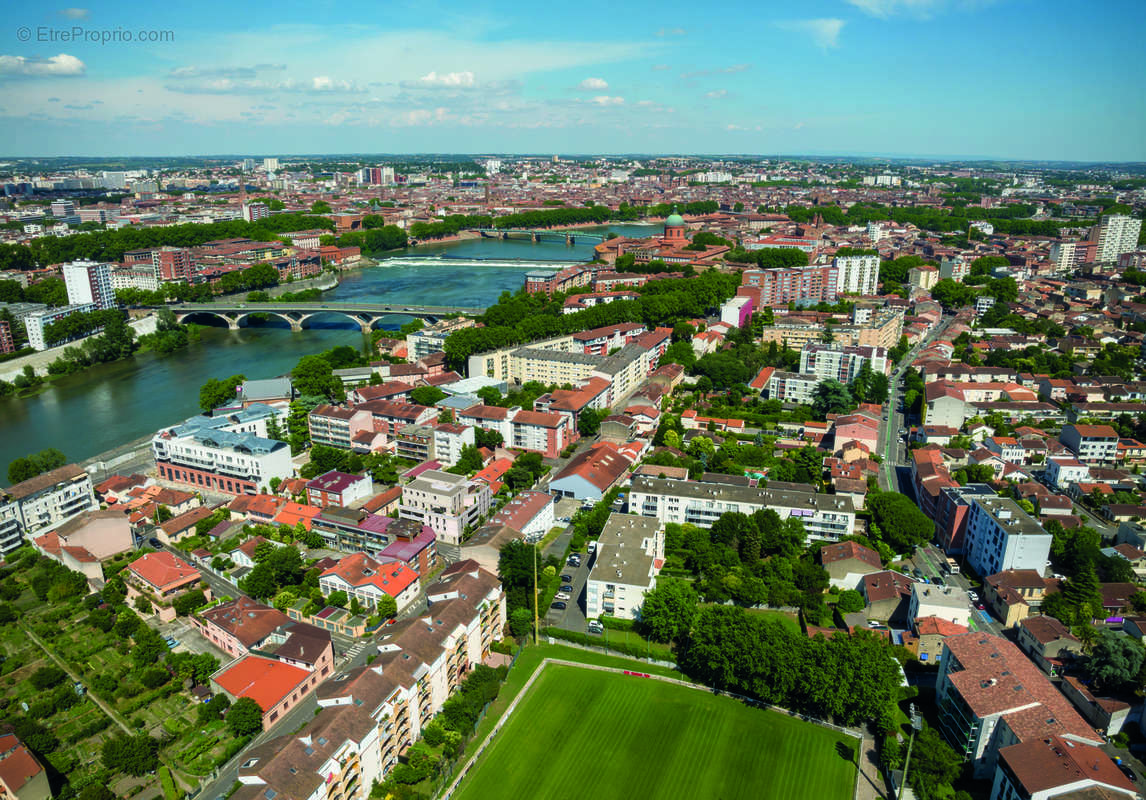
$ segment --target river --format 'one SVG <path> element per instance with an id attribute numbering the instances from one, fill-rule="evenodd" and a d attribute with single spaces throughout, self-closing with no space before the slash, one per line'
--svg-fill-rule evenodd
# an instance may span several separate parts
<path id="1" fill-rule="evenodd" d="M 224 327 L 206 327 L 199 342 L 166 358 L 148 352 L 120 362 L 98 366 L 59 381 L 31 399 L 0 399 L 0 485 L 4 485 L 8 466 L 13 459 L 49 447 L 59 448 L 71 461 L 81 461 L 149 434 L 198 412 L 198 389 L 207 379 L 241 373 L 251 379 L 278 376 L 290 370 L 301 356 L 345 344 L 362 348 L 364 341 L 357 325 L 334 315 L 312 319 L 305 331 L 293 333 L 279 320 L 233 332 Z M 346 273 L 337 288 L 324 294 L 324 300 L 351 302 L 385 301 L 429 305 L 488 306 L 504 291 L 518 291 L 527 271 L 591 259 L 593 241 L 570 246 L 558 241 L 535 243 L 525 240 L 477 239 L 423 247 L 382 258 L 377 266 Z M 634 238 L 661 232 L 660 225 L 613 225 L 584 231 L 612 230 Z M 396 328 L 409 319 L 396 317 L 381 327 Z"/>

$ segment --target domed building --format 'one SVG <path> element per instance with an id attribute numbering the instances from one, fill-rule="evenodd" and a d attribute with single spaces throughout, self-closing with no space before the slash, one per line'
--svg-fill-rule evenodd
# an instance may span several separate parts
<path id="1" fill-rule="evenodd" d="M 665 245 L 672 246 L 684 246 L 689 243 L 685 234 L 686 228 L 686 224 L 683 218 L 674 207 L 673 212 L 665 219 L 663 241 Z"/>

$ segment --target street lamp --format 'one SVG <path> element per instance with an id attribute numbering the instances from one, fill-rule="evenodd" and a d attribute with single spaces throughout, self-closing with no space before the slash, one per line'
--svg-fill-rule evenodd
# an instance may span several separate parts
<path id="1" fill-rule="evenodd" d="M 922 729 L 922 718 L 916 712 L 914 703 L 909 705 L 912 730 L 907 754 L 905 759 L 903 772 L 901 782 L 897 796 L 897 800 L 902 800 L 907 783 L 908 771 L 912 749 L 916 733 Z"/>

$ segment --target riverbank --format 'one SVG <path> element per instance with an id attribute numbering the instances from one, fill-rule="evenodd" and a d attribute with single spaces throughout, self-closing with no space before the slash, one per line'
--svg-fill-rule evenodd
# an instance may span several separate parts
<path id="1" fill-rule="evenodd" d="M 11 382 L 18 375 L 22 373 L 26 365 L 30 365 L 36 374 L 42 376 L 48 376 L 47 368 L 49 364 L 59 358 L 67 348 L 81 345 L 85 340 L 103 334 L 97 333 L 86 337 L 68 342 L 62 345 L 5 362 L 0 363 L 0 380 Z M 157 317 L 153 312 L 146 316 L 133 319 L 128 323 L 135 331 L 137 337 L 156 332 L 157 328 Z"/>

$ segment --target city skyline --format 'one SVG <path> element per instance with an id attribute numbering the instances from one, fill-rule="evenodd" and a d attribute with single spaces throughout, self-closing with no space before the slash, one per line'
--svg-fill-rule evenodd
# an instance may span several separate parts
<path id="1" fill-rule="evenodd" d="M 192 10 L 157 8 L 123 11 L 110 4 L 22 12 L 0 53 L 0 105 L 9 156 L 395 152 L 746 153 L 1130 162 L 1146 160 L 1146 99 L 1115 76 L 1133 73 L 1134 38 L 1146 24 L 1146 7 L 1115 1 L 1089 10 L 1088 25 L 1063 24 L 1075 7 L 1059 2 L 1038 5 L 1012 0 L 837 0 L 795 10 L 772 3 L 764 8 L 734 3 L 702 13 L 683 2 L 621 9 L 591 2 L 570 8 L 523 10 L 508 3 L 475 13 L 457 4 L 393 6 L 381 20 L 376 8 L 349 2 L 335 12 L 210 4 Z M 107 43 L 60 41 L 75 26 L 112 37 Z M 125 32 L 145 31 L 161 42 L 122 42 Z M 1032 63 L 1030 52 L 1055 53 L 1053 64 Z"/>

